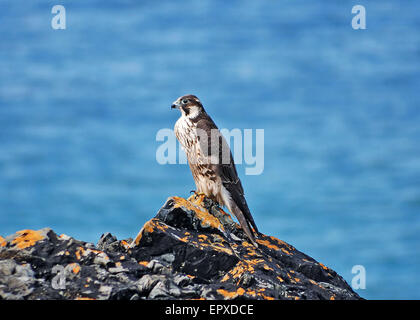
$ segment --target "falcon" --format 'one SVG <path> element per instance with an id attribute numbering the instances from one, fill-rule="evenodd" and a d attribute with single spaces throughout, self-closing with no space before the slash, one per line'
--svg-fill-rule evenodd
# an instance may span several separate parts
<path id="1" fill-rule="evenodd" d="M 177 121 L 174 128 L 175 134 L 183 149 L 186 154 L 189 166 L 193 176 L 196 186 L 196 194 L 202 194 L 215 201 L 220 205 L 225 206 L 229 211 L 235 215 L 247 236 L 254 245 L 258 247 L 255 239 L 258 235 L 258 229 L 251 214 L 244 196 L 244 191 L 236 169 L 232 154 L 225 139 L 212 119 L 206 112 L 200 100 L 195 95 L 186 95 L 178 98 L 171 106 L 172 109 L 179 109 L 182 115 Z"/>

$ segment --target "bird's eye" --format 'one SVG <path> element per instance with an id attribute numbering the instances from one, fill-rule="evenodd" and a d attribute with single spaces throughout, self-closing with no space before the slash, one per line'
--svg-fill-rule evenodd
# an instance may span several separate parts
<path id="1" fill-rule="evenodd" d="M 182 102 L 184 104 L 188 103 L 188 99 L 183 99 Z"/>

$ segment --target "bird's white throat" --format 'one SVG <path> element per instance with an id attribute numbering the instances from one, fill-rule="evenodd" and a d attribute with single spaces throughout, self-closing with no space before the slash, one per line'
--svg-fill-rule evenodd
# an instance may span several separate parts
<path id="1" fill-rule="evenodd" d="M 193 119 L 197 117 L 198 116 L 200 112 L 200 108 L 197 106 L 192 106 L 194 107 L 190 107 L 189 110 L 188 114 L 186 114 L 183 112 L 182 111 L 182 115 L 189 119 Z"/>

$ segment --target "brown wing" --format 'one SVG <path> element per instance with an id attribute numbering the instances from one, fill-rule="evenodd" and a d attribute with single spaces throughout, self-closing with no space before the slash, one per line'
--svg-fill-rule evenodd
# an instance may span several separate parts
<path id="1" fill-rule="evenodd" d="M 237 205 L 253 228 L 258 232 L 258 229 L 248 207 L 247 203 L 244 196 L 244 191 L 240 180 L 238 176 L 236 168 L 232 154 L 226 141 L 211 118 L 209 117 L 201 118 L 197 123 L 197 128 L 207 133 L 207 141 L 200 140 L 201 149 L 207 149 L 207 156 L 213 155 L 212 150 L 218 153 L 218 164 L 211 164 L 212 169 L 220 176 L 223 186 L 227 189 L 236 205 Z M 211 133 L 213 129 L 213 138 L 212 140 Z M 217 157 L 213 157 L 214 160 Z"/>

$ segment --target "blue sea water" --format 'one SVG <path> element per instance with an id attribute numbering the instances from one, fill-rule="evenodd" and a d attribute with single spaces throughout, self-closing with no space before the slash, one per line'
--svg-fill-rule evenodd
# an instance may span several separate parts
<path id="1" fill-rule="evenodd" d="M 179 114 L 168 107 L 181 94 L 192 93 L 198 96 L 220 128 L 264 129 L 264 172 L 260 175 L 245 175 L 245 165 L 237 165 L 250 208 L 261 231 L 284 240 L 335 270 L 352 284 L 352 266 L 363 265 L 366 271 L 366 289 L 356 290 L 362 297 L 370 299 L 420 299 L 420 99 L 420 3 L 416 1 L 262 1 L 248 0 L 238 1 L 194 0 L 182 1 L 42 1 L 2 0 L 0 7 L 0 235 L 5 236 L 18 230 L 48 227 L 86 241 L 96 242 L 102 233 L 110 232 L 121 238 L 134 237 L 147 219 L 151 219 L 169 196 L 187 196 L 195 186 L 187 165 L 159 165 L 156 160 L 156 133 L 163 128 L 172 128 Z M 66 30 L 51 29 L 51 7 L 60 3 L 66 7 Z M 356 3 L 366 6 L 367 30 L 353 30 L 351 9 Z"/>

